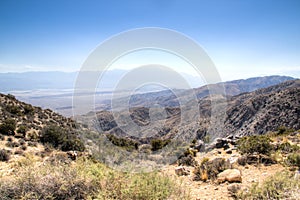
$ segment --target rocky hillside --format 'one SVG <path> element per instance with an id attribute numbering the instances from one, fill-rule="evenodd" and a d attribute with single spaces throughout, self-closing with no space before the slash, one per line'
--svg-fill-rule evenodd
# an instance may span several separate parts
<path id="1" fill-rule="evenodd" d="M 262 134 L 276 130 L 279 126 L 284 126 L 295 129 L 300 129 L 299 119 L 300 115 L 300 80 L 292 80 L 262 89 L 255 91 L 227 97 L 227 104 L 224 127 L 218 131 L 218 137 L 233 136 L 241 136 L 257 134 Z M 183 106 L 181 109 L 177 107 L 165 107 L 166 119 L 159 119 L 149 122 L 149 115 L 150 111 L 155 112 L 155 109 L 146 107 L 132 107 L 130 110 L 130 116 L 134 123 L 141 127 L 145 126 L 149 129 L 158 124 L 165 124 L 157 132 L 158 134 L 147 139 L 150 140 L 157 137 L 171 138 L 175 134 L 180 134 L 180 131 L 196 131 L 197 137 L 202 139 L 205 135 L 210 134 L 207 128 L 210 124 L 211 110 L 211 96 L 200 99 L 199 104 L 200 118 L 192 118 L 196 115 L 196 111 L 189 108 L 189 104 Z M 98 120 L 92 123 L 91 119 L 94 115 L 87 115 L 85 121 L 90 123 L 90 126 L 97 127 L 101 131 L 123 137 L 132 137 L 125 134 L 118 126 L 111 112 L 107 111 L 102 111 L 97 113 Z M 181 112 L 182 109 L 187 110 L 188 114 L 191 119 L 191 123 L 181 126 L 180 122 Z M 115 113 L 115 117 L 122 116 L 123 112 Z M 147 135 L 146 131 L 145 133 L 140 135 Z"/>
<path id="2" fill-rule="evenodd" d="M 27 126 L 28 130 L 27 132 L 38 132 L 46 125 L 51 124 L 55 124 L 62 127 L 69 128 L 75 128 L 77 123 L 73 120 L 56 113 L 49 109 L 43 110 L 42 108 L 33 106 L 29 104 L 19 101 L 12 95 L 8 95 L 0 94 L 0 124 L 4 120 L 9 118 L 14 119 L 17 123 L 17 129 L 23 125 Z"/>
<path id="3" fill-rule="evenodd" d="M 299 118 L 300 120 L 300 80 L 296 80 L 294 81 L 289 81 L 250 93 L 243 94 L 232 97 L 229 101 L 230 106 L 227 112 L 227 116 L 225 124 L 225 134 L 233 133 L 236 135 L 241 136 L 250 135 L 254 133 L 261 134 L 265 133 L 269 131 L 273 131 L 280 126 L 284 126 L 296 129 L 300 128 Z"/>
<path id="4" fill-rule="evenodd" d="M 84 148 L 83 142 L 81 141 L 80 137 L 86 130 L 79 124 L 73 120 L 69 118 L 67 118 L 48 109 L 44 110 L 39 107 L 36 107 L 17 100 L 14 96 L 10 95 L 6 95 L 0 94 L 0 134 L 5 136 L 18 138 L 26 143 L 33 143 L 37 144 L 39 142 L 45 144 L 49 144 L 56 148 L 59 148 L 66 151 L 71 150 L 78 150 L 82 151 Z M 20 145 L 16 143 L 16 146 L 20 146 Z"/>

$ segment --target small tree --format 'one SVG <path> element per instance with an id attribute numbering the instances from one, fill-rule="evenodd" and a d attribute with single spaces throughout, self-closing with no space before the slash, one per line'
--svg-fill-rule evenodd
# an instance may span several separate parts
<path id="1" fill-rule="evenodd" d="M 85 147 L 82 141 L 74 134 L 67 130 L 60 127 L 56 125 L 52 125 L 45 127 L 41 132 L 41 142 L 43 143 L 47 143 L 51 144 L 54 148 L 59 148 L 64 151 L 74 150 L 79 151 L 84 151 Z"/>
<path id="2" fill-rule="evenodd" d="M 42 129 L 41 134 L 41 142 L 44 143 L 48 143 L 53 145 L 53 147 L 57 147 L 64 142 L 63 138 L 66 134 L 66 132 L 61 128 L 55 125 L 49 125 L 51 126 L 46 126 L 46 127 Z"/>
<path id="3" fill-rule="evenodd" d="M 68 139 L 64 141 L 61 147 L 61 150 L 64 151 L 84 151 L 85 149 L 85 147 L 82 141 L 78 138 L 71 138 L 73 139 Z"/>

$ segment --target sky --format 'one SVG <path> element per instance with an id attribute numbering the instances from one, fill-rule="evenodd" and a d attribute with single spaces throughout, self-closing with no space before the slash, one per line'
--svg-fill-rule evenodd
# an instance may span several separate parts
<path id="1" fill-rule="evenodd" d="M 230 80 L 257 76 L 274 75 L 286 75 L 300 78 L 300 0 L 294 0 L 147 0 L 100 0 L 96 1 L 90 0 L 85 1 L 73 0 L 0 0 L 0 72 L 49 71 L 77 71 L 91 52 L 106 39 L 121 32 L 132 29 L 146 27 L 158 27 L 170 29 L 180 32 L 193 39 L 206 51 L 216 66 L 223 80 Z M 123 62 L 118 62 L 120 68 L 128 68 L 132 65 L 138 63 L 136 56 L 130 56 Z M 182 64 L 180 71 L 189 73 L 188 67 Z M 145 52 L 144 56 L 149 56 L 149 52 Z"/>

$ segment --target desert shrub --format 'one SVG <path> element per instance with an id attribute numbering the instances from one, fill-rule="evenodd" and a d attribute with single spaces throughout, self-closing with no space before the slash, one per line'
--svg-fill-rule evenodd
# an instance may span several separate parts
<path id="1" fill-rule="evenodd" d="M 5 181 L 0 176 L 0 192 L 2 199 L 101 199 L 116 199 L 129 200 L 134 199 L 138 200 L 155 199 L 159 200 L 168 199 L 189 199 L 188 193 L 174 181 L 169 177 L 154 172 L 150 173 L 122 173 L 111 169 L 98 162 L 85 158 L 80 158 L 71 165 L 65 164 L 54 165 L 48 162 L 40 166 L 36 166 L 31 158 L 25 158 L 17 169 L 13 171 L 13 177 Z"/>
<path id="2" fill-rule="evenodd" d="M 243 154 L 250 154 L 257 153 L 262 154 L 269 155 L 272 149 L 271 141 L 270 138 L 264 135 L 252 135 L 254 136 L 250 136 L 244 137 L 238 140 L 238 150 Z"/>
<path id="3" fill-rule="evenodd" d="M 42 129 L 41 134 L 41 142 L 45 144 L 47 143 L 51 144 L 54 148 L 59 148 L 64 151 L 74 150 L 79 151 L 83 151 L 85 150 L 83 142 L 74 134 L 69 132 L 69 131 L 55 125 L 50 125 Z"/>
<path id="4" fill-rule="evenodd" d="M 31 141 L 29 141 L 28 144 L 28 146 L 33 147 L 37 147 L 37 142 Z"/>
<path id="5" fill-rule="evenodd" d="M 288 156 L 285 162 L 288 166 L 295 166 L 299 168 L 300 170 L 300 154 L 299 152 L 297 153 L 293 153 L 289 155 Z"/>
<path id="6" fill-rule="evenodd" d="M 178 161 L 177 160 L 178 165 L 192 166 L 196 166 L 198 164 L 194 157 L 196 156 L 197 151 L 190 148 L 189 148 L 182 154 L 184 155 L 179 156 Z"/>
<path id="7" fill-rule="evenodd" d="M 10 152 L 4 149 L 1 149 L 0 152 L 0 161 L 8 161 L 10 158 Z"/>
<path id="8" fill-rule="evenodd" d="M 197 164 L 197 162 L 194 157 L 190 154 L 188 154 L 188 155 L 180 157 L 179 156 L 178 162 L 177 160 L 178 165 L 193 166 L 196 166 Z"/>
<path id="9" fill-rule="evenodd" d="M 190 156 L 195 157 L 196 157 L 197 152 L 198 151 L 190 148 L 189 148 L 184 152 L 184 156 L 192 155 Z"/>
<path id="10" fill-rule="evenodd" d="M 25 105 L 23 108 L 24 110 L 24 114 L 29 114 L 33 112 L 34 110 L 33 106 L 29 105 Z"/>
<path id="11" fill-rule="evenodd" d="M 194 180 L 199 181 L 199 180 L 206 181 L 209 179 L 211 180 L 215 180 L 218 174 L 226 169 L 232 168 L 231 167 L 231 165 L 229 161 L 227 159 L 227 161 L 223 158 L 216 158 L 210 161 L 204 158 L 201 163 L 200 166 L 195 167 L 194 174 Z"/>
<path id="12" fill-rule="evenodd" d="M 28 129 L 26 126 L 22 125 L 18 127 L 20 128 L 17 129 L 17 133 L 19 133 L 23 135 L 25 138 L 26 133 Z"/>
<path id="13" fill-rule="evenodd" d="M 210 143 L 211 140 L 210 135 L 207 135 L 203 138 L 203 142 L 207 144 Z"/>
<path id="14" fill-rule="evenodd" d="M 277 136 L 281 135 L 285 135 L 290 134 L 290 133 L 296 131 L 293 129 L 291 129 L 284 126 L 280 126 L 277 128 L 277 132 L 275 132 L 276 137 Z"/>
<path id="15" fill-rule="evenodd" d="M 32 141 L 38 141 L 39 137 L 38 133 L 35 131 L 31 132 L 28 132 L 26 136 L 26 139 Z"/>
<path id="16" fill-rule="evenodd" d="M 63 135 L 65 135 L 65 131 L 61 128 L 57 126 L 53 125 L 50 126 L 48 126 L 43 129 L 42 129 L 40 137 L 41 137 L 41 142 L 44 143 L 49 143 L 53 145 L 55 147 L 59 147 L 57 146 L 63 142 Z"/>
<path id="17" fill-rule="evenodd" d="M 300 150 L 300 147 L 296 145 L 292 145 L 288 142 L 283 142 L 285 143 L 282 143 L 276 146 L 275 150 L 280 151 L 284 153 L 290 153 L 295 152 L 299 150 Z"/>
<path id="18" fill-rule="evenodd" d="M 78 151 L 84 151 L 85 149 L 85 147 L 83 143 L 80 139 L 76 138 L 69 138 L 64 140 L 61 146 L 61 150 L 64 151 L 71 151 L 69 150 Z"/>
<path id="19" fill-rule="evenodd" d="M 131 139 L 118 137 L 114 135 L 110 134 L 108 135 L 107 136 L 107 137 L 111 143 L 115 145 L 120 147 L 124 147 L 125 149 L 129 151 L 133 150 L 137 150 L 138 148 L 139 143 L 138 142 Z"/>
<path id="20" fill-rule="evenodd" d="M 13 105 L 7 105 L 6 108 L 6 110 L 10 113 L 14 115 L 18 115 L 21 114 L 21 110 L 19 106 Z"/>
<path id="21" fill-rule="evenodd" d="M 294 178 L 293 179 L 293 174 L 291 172 L 283 171 L 285 172 L 280 172 L 268 178 L 260 185 L 257 183 L 253 184 L 250 188 L 248 192 L 243 192 L 238 195 L 237 194 L 237 199 L 259 199 L 263 200 L 276 199 L 299 199 L 300 193 L 299 189 L 300 185 L 300 181 Z"/>
<path id="22" fill-rule="evenodd" d="M 203 165 L 209 161 L 209 158 L 205 157 L 201 160 L 201 165 Z"/>
<path id="23" fill-rule="evenodd" d="M 150 141 L 151 145 L 151 149 L 152 151 L 156 151 L 161 149 L 170 143 L 170 140 L 154 139 Z"/>
<path id="24" fill-rule="evenodd" d="M 21 150 L 26 151 L 27 149 L 27 147 L 24 143 L 20 148 Z"/>
<path id="25" fill-rule="evenodd" d="M 26 145 L 26 143 L 24 139 L 19 139 L 19 144 L 22 145 Z"/>
<path id="26" fill-rule="evenodd" d="M 8 119 L 4 120 L 0 126 L 0 134 L 7 135 L 14 135 L 14 132 L 16 128 L 16 121 L 13 119 Z"/>
<path id="27" fill-rule="evenodd" d="M 17 147 L 18 147 L 21 145 L 17 142 L 8 141 L 5 145 L 8 147 L 12 148 Z"/>
<path id="28" fill-rule="evenodd" d="M 12 100 L 16 100 L 15 96 L 11 94 L 7 94 L 7 97 Z"/>

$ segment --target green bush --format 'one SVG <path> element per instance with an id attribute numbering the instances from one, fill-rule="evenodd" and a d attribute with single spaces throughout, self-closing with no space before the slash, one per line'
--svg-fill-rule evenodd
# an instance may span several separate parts
<path id="1" fill-rule="evenodd" d="M 138 148 L 139 143 L 131 139 L 118 137 L 114 135 L 110 134 L 109 134 L 107 135 L 106 135 L 109 140 L 110 141 L 115 145 L 120 147 L 124 147 L 125 149 L 129 151 L 133 150 L 137 150 Z"/>
<path id="2" fill-rule="evenodd" d="M 267 155 L 269 155 L 272 149 L 271 140 L 270 138 L 264 135 L 252 135 L 254 136 L 250 136 L 244 137 L 238 140 L 238 150 L 243 154 L 250 154 L 257 153 Z"/>
<path id="3" fill-rule="evenodd" d="M 13 105 L 7 105 L 6 108 L 7 111 L 12 114 L 17 115 L 21 114 L 21 110 L 19 106 Z"/>
<path id="4" fill-rule="evenodd" d="M 299 152 L 297 153 L 293 153 L 289 155 L 288 156 L 286 160 L 286 164 L 289 166 L 295 166 L 299 168 L 300 170 L 300 154 Z"/>
<path id="5" fill-rule="evenodd" d="M 61 146 L 61 150 L 64 151 L 72 151 L 70 150 L 77 151 L 84 151 L 85 149 L 85 147 L 83 143 L 80 139 L 76 138 L 68 138 L 70 139 L 65 139 Z"/>
<path id="6" fill-rule="evenodd" d="M 275 149 L 275 150 L 280 151 L 284 153 L 290 153 L 295 152 L 299 150 L 300 150 L 300 147 L 296 146 L 298 145 L 292 145 L 288 142 L 286 142 L 279 144 Z"/>
<path id="7" fill-rule="evenodd" d="M 43 128 L 41 132 L 41 142 L 44 143 L 48 143 L 52 145 L 56 148 L 64 142 L 64 136 L 66 135 L 66 131 L 60 127 L 55 125 L 51 125 Z"/>
<path id="8" fill-rule="evenodd" d="M 281 135 L 286 135 L 290 133 L 296 131 L 294 129 L 290 129 L 284 126 L 280 126 L 277 128 L 277 132 L 274 134 L 278 136 Z"/>
<path id="9" fill-rule="evenodd" d="M 7 135 L 14 135 L 14 132 L 16 128 L 16 121 L 13 119 L 8 119 L 4 120 L 0 126 L 0 134 Z"/>
<path id="10" fill-rule="evenodd" d="M 23 108 L 24 110 L 24 114 L 29 114 L 33 112 L 34 110 L 33 106 L 29 105 L 25 105 Z"/>
<path id="11" fill-rule="evenodd" d="M 170 140 L 154 139 L 152 140 L 151 141 L 151 149 L 152 151 L 156 151 L 161 149 L 170 143 Z"/>
<path id="12" fill-rule="evenodd" d="M 56 125 L 51 125 L 47 126 L 42 129 L 40 138 L 41 142 L 45 144 L 47 143 L 51 144 L 54 148 L 59 148 L 64 151 L 74 150 L 77 151 L 84 151 L 85 149 L 83 142 L 74 134 Z"/>
<path id="13" fill-rule="evenodd" d="M 10 159 L 10 155 L 9 151 L 5 150 L 6 149 L 1 149 L 0 152 L 0 161 L 8 161 Z"/>
<path id="14" fill-rule="evenodd" d="M 17 133 L 19 133 L 23 135 L 25 138 L 26 133 L 28 129 L 26 126 L 22 125 L 18 127 L 20 128 L 17 129 Z"/>

